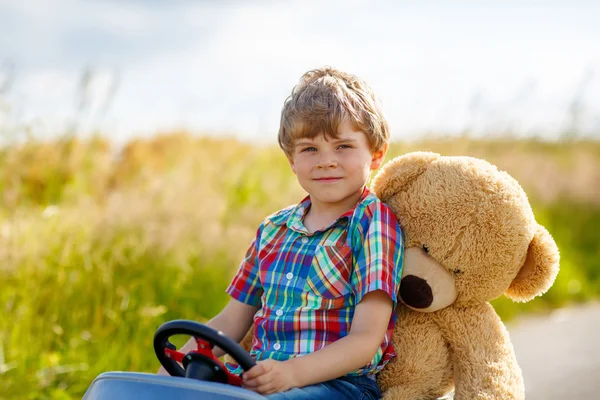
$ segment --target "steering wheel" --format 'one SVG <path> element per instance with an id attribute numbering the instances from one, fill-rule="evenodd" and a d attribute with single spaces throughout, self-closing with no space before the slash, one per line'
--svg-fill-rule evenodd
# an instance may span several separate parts
<path id="1" fill-rule="evenodd" d="M 197 322 L 186 320 L 173 320 L 160 326 L 154 336 L 154 349 L 158 359 L 169 374 L 175 376 L 225 383 L 241 386 L 242 381 L 240 377 L 230 373 L 223 363 L 213 355 L 212 348 L 216 345 L 229 355 L 247 372 L 256 364 L 250 356 L 239 344 L 228 337 L 224 333 Z M 181 334 L 193 336 L 197 343 L 197 349 L 184 354 L 176 350 L 176 346 L 169 342 L 170 337 L 177 334 Z M 183 363 L 184 369 L 177 363 Z"/>

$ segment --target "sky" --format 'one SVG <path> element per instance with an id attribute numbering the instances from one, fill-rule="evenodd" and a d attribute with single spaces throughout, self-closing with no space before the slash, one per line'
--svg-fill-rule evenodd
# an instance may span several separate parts
<path id="1" fill-rule="evenodd" d="M 382 101 L 394 140 L 415 140 L 425 135 L 470 133 L 475 136 L 507 135 L 559 139 L 568 131 L 600 138 L 600 1 L 555 0 L 371 1 L 260 1 L 56 0 L 52 1 L 0 0 L 0 133 L 13 135 L 25 126 L 38 135 L 57 135 L 69 127 L 83 134 L 99 130 L 118 142 L 176 129 L 275 143 L 281 105 L 304 71 L 326 65 L 354 73 L 367 81 Z"/>

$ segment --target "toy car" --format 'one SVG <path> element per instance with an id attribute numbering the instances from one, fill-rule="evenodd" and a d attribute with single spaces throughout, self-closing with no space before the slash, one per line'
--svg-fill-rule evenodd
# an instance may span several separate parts
<path id="1" fill-rule="evenodd" d="M 197 322 L 185 320 L 175 320 L 163 324 L 156 332 L 154 338 L 154 349 L 158 359 L 171 376 L 163 376 L 146 373 L 122 372 L 107 372 L 100 375 L 94 380 L 84 395 L 83 400 L 111 399 L 115 400 L 134 399 L 162 400 L 166 399 L 225 400 L 239 399 L 246 400 L 266 399 L 257 393 L 241 388 L 241 378 L 230 373 L 222 362 L 214 356 L 211 349 L 215 346 L 219 347 L 233 358 L 246 371 L 256 365 L 250 355 L 235 342 L 222 333 Z M 169 341 L 170 337 L 177 334 L 183 334 L 195 337 L 197 344 L 197 349 L 184 354 L 176 350 L 175 346 Z M 183 368 L 178 364 L 182 362 Z"/>

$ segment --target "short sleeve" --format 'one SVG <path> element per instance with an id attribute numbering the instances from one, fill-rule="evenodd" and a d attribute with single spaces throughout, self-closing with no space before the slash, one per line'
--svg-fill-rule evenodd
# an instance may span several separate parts
<path id="1" fill-rule="evenodd" d="M 382 290 L 388 294 L 396 307 L 397 301 L 397 295 L 401 278 L 404 249 L 404 236 L 396 217 L 388 206 L 380 201 L 374 201 L 366 206 L 363 215 L 357 220 L 358 225 L 354 231 L 352 242 L 354 261 L 351 283 L 357 304 L 367 293 L 378 290 Z"/>
<path id="2" fill-rule="evenodd" d="M 257 239 L 255 238 L 252 242 L 247 251 L 244 259 L 241 263 L 236 273 L 226 291 L 233 298 L 243 303 L 254 306 L 259 306 L 263 290 L 259 277 L 258 268 L 258 258 Z"/>

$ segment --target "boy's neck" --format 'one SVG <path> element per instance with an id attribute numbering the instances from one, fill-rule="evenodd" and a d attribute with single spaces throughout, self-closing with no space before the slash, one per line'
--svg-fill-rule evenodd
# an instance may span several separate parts
<path id="1" fill-rule="evenodd" d="M 340 216 L 356 207 L 364 192 L 365 188 L 364 188 L 355 195 L 337 203 L 322 203 L 314 200 L 311 195 L 311 206 L 304 218 L 303 223 L 310 234 L 318 230 L 326 228 L 339 218 Z"/>

